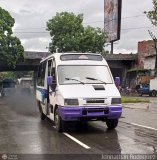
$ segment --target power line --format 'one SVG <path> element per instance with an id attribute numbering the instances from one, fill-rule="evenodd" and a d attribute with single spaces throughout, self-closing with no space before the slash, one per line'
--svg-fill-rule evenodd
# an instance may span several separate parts
<path id="1" fill-rule="evenodd" d="M 131 18 L 142 17 L 146 15 L 136 15 L 134 16 L 123 17 L 120 19 L 127 19 Z"/>
<path id="2" fill-rule="evenodd" d="M 38 33 L 42 34 L 46 34 L 50 32 L 47 31 L 28 31 L 22 32 L 24 31 L 18 32 L 18 30 L 29 30 L 34 29 L 32 30 L 37 29 L 46 29 L 46 27 L 34 28 L 36 27 L 33 28 L 27 28 L 15 29 L 15 32 L 13 33 L 21 34 L 19 33 L 24 34 L 32 34 L 30 33 L 35 34 L 40 34 Z M 129 30 L 133 30 L 142 29 L 156 27 L 154 26 L 144 26 L 146 27 L 141 27 L 127 28 L 121 29 L 122 31 Z M 137 15 L 133 16 L 124 17 L 121 19 L 125 19 L 132 18 L 146 16 L 144 15 Z M 95 21 L 91 22 L 84 23 L 82 24 L 87 24 L 94 23 L 105 22 L 103 21 Z"/>
<path id="3" fill-rule="evenodd" d="M 28 34 L 32 33 L 33 34 L 39 33 L 46 34 L 50 32 L 46 31 L 42 31 L 44 32 L 13 32 L 16 33 L 23 33 L 21 34 L 26 33 L 26 34 L 29 33 Z"/>
<path id="4" fill-rule="evenodd" d="M 120 29 L 124 31 L 129 30 L 134 30 L 143 29 L 155 27 L 157 26 L 147 26 L 143 27 L 139 27 L 129 28 Z M 17 34 L 19 33 L 20 34 L 32 34 L 30 33 L 35 34 L 40 34 L 38 33 L 45 34 L 49 34 L 49 32 L 47 31 L 44 31 L 40 32 L 13 32 Z"/>
<path id="5" fill-rule="evenodd" d="M 35 28 L 23 28 L 15 29 L 15 31 L 18 30 L 25 30 L 34 29 L 32 30 L 37 29 L 46 29 L 46 27 L 39 27 L 41 28 L 37 27 L 33 27 Z M 146 15 L 136 15 L 134 16 L 123 17 L 120 19 L 127 19 L 131 18 L 142 17 Z M 102 21 L 94 21 L 83 23 L 84 24 L 89 24 L 96 23 L 105 22 L 101 20 Z M 112 21 L 112 20 L 111 19 L 111 21 Z"/>
<path id="6" fill-rule="evenodd" d="M 125 28 L 120 30 L 130 30 L 143 29 L 155 27 L 157 26 L 146 26 L 145 27 L 141 27 L 129 28 Z"/>
<path id="7" fill-rule="evenodd" d="M 26 30 L 33 29 L 31 30 L 38 29 L 46 29 L 46 27 L 42 27 L 38 28 L 24 28 L 14 29 L 17 30 Z"/>
<path id="8" fill-rule="evenodd" d="M 126 19 L 133 18 L 142 17 L 146 15 L 136 15 L 134 16 L 123 17 L 120 19 Z M 95 21 L 91 22 L 87 22 L 83 24 L 89 24 L 94 23 L 105 22 L 103 21 Z M 111 19 L 113 20 L 109 20 L 108 23 L 110 21 L 117 20 L 115 19 Z"/>

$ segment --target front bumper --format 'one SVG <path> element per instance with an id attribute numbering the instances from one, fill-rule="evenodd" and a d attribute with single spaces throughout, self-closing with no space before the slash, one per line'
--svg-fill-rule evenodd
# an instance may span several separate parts
<path id="1" fill-rule="evenodd" d="M 106 119 L 116 119 L 120 118 L 120 117 L 122 113 L 122 105 L 110 105 L 112 106 L 102 107 L 98 107 L 100 106 L 94 107 L 96 106 L 80 107 L 81 106 L 73 107 L 61 107 L 61 105 L 58 109 L 59 114 L 64 121 L 78 121 L 84 119 L 90 120 L 95 119 L 99 120 Z"/>

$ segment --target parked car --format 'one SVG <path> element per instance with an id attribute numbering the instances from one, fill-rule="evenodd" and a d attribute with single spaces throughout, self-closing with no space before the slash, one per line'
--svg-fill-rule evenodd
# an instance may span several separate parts
<path id="1" fill-rule="evenodd" d="M 2 98 L 4 96 L 8 96 L 14 93 L 15 89 L 16 83 L 14 80 L 10 79 L 4 79 L 1 83 L 1 92 L 0 90 Z"/>
<path id="2" fill-rule="evenodd" d="M 140 88 L 138 90 L 138 92 L 140 96 L 145 95 L 150 95 L 151 97 L 149 84 L 147 84 L 140 86 Z"/>
<path id="3" fill-rule="evenodd" d="M 150 94 L 154 97 L 156 97 L 157 93 L 157 78 L 153 79 L 151 79 L 150 82 Z"/>
<path id="4" fill-rule="evenodd" d="M 18 78 L 19 85 L 19 89 L 20 87 L 21 92 L 30 93 L 34 92 L 33 91 L 33 85 L 32 78 L 30 77 L 23 77 L 19 79 Z"/>

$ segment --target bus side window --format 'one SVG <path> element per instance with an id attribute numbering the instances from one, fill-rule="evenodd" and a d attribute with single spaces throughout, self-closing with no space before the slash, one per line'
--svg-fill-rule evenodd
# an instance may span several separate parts
<path id="1" fill-rule="evenodd" d="M 55 68 L 53 66 L 52 71 L 51 73 L 54 79 L 54 81 L 56 81 L 55 74 Z"/>
<path id="2" fill-rule="evenodd" d="M 52 64 L 52 59 L 50 60 L 48 60 L 48 76 L 51 76 L 51 72 Z"/>
<path id="3" fill-rule="evenodd" d="M 51 71 L 51 74 L 53 77 L 56 84 L 56 76 L 55 69 L 56 65 L 55 67 L 55 61 L 53 59 L 53 63 Z"/>
<path id="4" fill-rule="evenodd" d="M 42 63 L 41 63 L 39 67 L 38 74 L 37 85 L 40 86 L 44 86 L 45 73 L 46 65 L 46 61 Z"/>
<path id="5" fill-rule="evenodd" d="M 53 76 L 53 80 L 52 89 L 54 91 L 56 87 L 56 82 L 57 84 L 56 79 L 55 66 L 55 61 L 53 59 L 53 64 L 51 70 L 51 76 Z"/>

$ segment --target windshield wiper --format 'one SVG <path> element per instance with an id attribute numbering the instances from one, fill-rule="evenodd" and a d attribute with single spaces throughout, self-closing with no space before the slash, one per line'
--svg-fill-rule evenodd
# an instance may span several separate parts
<path id="1" fill-rule="evenodd" d="M 72 80 L 80 82 L 81 84 L 85 84 L 81 81 L 73 78 L 64 78 L 67 80 Z"/>
<path id="2" fill-rule="evenodd" d="M 97 81 L 101 82 L 105 84 L 107 84 L 107 83 L 101 80 L 94 78 L 90 77 L 86 77 L 86 79 Z"/>

